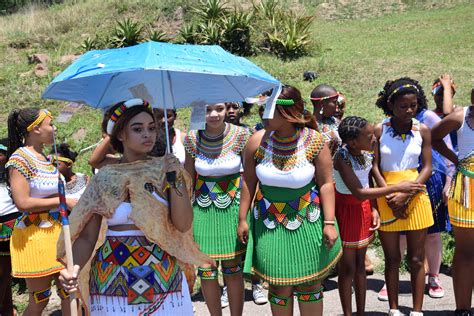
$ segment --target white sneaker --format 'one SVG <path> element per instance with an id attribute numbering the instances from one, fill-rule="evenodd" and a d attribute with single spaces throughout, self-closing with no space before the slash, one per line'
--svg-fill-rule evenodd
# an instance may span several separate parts
<path id="1" fill-rule="evenodd" d="M 440 281 L 438 275 L 431 275 L 430 273 L 428 281 L 428 286 L 429 290 L 428 292 L 430 297 L 435 298 L 441 298 L 443 297 L 445 293 Z"/>
<path id="2" fill-rule="evenodd" d="M 401 313 L 398 309 L 390 309 L 388 315 L 391 316 L 403 316 L 406 314 Z"/>
<path id="3" fill-rule="evenodd" d="M 252 284 L 252 290 L 254 303 L 258 305 L 266 304 L 268 301 L 267 297 L 263 292 L 263 288 L 261 284 L 259 283 L 257 284 Z"/>
<path id="4" fill-rule="evenodd" d="M 419 312 L 411 311 L 410 314 L 410 316 L 423 316 L 423 312 Z"/>
<path id="5" fill-rule="evenodd" d="M 224 308 L 229 306 L 229 303 L 227 291 L 227 286 L 224 286 L 223 291 L 221 297 L 221 307 Z"/>

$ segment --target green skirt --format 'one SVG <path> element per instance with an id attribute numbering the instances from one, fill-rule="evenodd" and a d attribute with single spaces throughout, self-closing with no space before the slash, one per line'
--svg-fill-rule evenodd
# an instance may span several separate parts
<path id="1" fill-rule="evenodd" d="M 300 189 L 288 189 L 261 185 L 255 201 L 255 205 L 250 224 L 252 233 L 250 234 L 249 249 L 253 249 L 252 256 L 248 255 L 245 262 L 246 266 L 244 270 L 248 271 L 251 260 L 252 272 L 270 284 L 283 286 L 296 285 L 313 282 L 317 282 L 324 279 L 337 262 L 342 254 L 341 242 L 339 237 L 332 249 L 328 249 L 323 242 L 323 233 L 324 223 L 323 212 L 320 206 L 319 192 L 314 182 Z"/>
<path id="2" fill-rule="evenodd" d="M 207 254 L 212 258 L 216 260 L 232 260 L 246 252 L 246 246 L 239 241 L 237 237 L 237 231 L 239 214 L 240 194 L 241 180 L 240 173 L 223 177 L 214 178 L 198 176 L 195 189 L 195 200 L 193 204 L 194 219 L 193 226 L 194 239 L 199 246 L 201 251 Z"/>

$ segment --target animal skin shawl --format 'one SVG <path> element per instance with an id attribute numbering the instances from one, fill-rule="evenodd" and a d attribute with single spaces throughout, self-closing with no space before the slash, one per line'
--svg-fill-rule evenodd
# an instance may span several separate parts
<path id="1" fill-rule="evenodd" d="M 198 266 L 214 262 L 208 256 L 201 252 L 193 239 L 192 228 L 185 232 L 180 232 L 171 221 L 170 214 L 168 207 L 159 201 L 145 188 L 145 184 L 151 183 L 157 190 L 163 192 L 166 182 L 165 172 L 163 172 L 164 157 L 156 157 L 149 160 L 104 166 L 91 180 L 85 191 L 71 213 L 70 220 L 71 239 L 74 242 L 94 214 L 98 214 L 103 217 L 101 231 L 95 249 L 103 242 L 106 226 L 106 220 L 112 217 L 116 208 L 129 197 L 132 208 L 130 218 L 151 242 L 155 243 L 172 256 L 183 262 L 198 265 Z M 58 258 L 63 258 L 65 254 L 63 237 L 62 233 L 58 243 Z M 184 169 L 179 172 L 183 172 L 189 196 L 191 196 L 191 180 L 189 174 Z"/>

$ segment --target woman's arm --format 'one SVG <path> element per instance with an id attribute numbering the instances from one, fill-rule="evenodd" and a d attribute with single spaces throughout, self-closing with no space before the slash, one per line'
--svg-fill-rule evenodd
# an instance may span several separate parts
<path id="1" fill-rule="evenodd" d="M 48 211 L 59 206 L 59 197 L 43 198 L 34 198 L 30 196 L 30 189 L 29 184 L 26 178 L 16 169 L 10 167 L 9 169 L 10 185 L 13 201 L 18 210 L 22 212 L 43 212 Z"/>
<path id="2" fill-rule="evenodd" d="M 360 200 L 374 199 L 385 196 L 392 193 L 399 192 L 419 192 L 423 190 L 425 186 L 416 182 L 410 181 L 404 181 L 399 183 L 395 185 L 382 187 L 372 188 L 363 188 L 353 169 L 346 163 L 340 158 L 335 159 L 335 169 L 338 170 L 345 184 L 354 196 Z"/>
<path id="3" fill-rule="evenodd" d="M 378 187 L 386 187 L 387 185 L 383 176 L 380 170 L 380 139 L 382 130 L 382 126 L 381 124 L 377 124 L 374 129 L 374 133 L 376 137 L 377 141 L 374 150 L 374 158 L 372 167 L 371 174 L 375 181 Z"/>
<path id="4" fill-rule="evenodd" d="M 330 222 L 335 221 L 335 194 L 333 180 L 333 170 L 331 153 L 326 143 L 323 148 L 313 161 L 316 171 L 316 179 L 319 187 L 321 204 L 323 209 L 325 222 Z M 325 244 L 331 249 L 337 239 L 338 235 L 334 225 L 328 224 L 325 223 L 323 232 L 325 237 Z"/>
<path id="5" fill-rule="evenodd" d="M 422 137 L 422 148 L 421 155 L 422 167 L 416 180 L 415 181 L 419 183 L 423 184 L 431 177 L 432 171 L 432 160 L 431 131 L 426 125 L 422 124 L 420 126 L 420 133 Z"/>
<path id="6" fill-rule="evenodd" d="M 443 114 L 446 115 L 452 113 L 454 108 L 453 99 L 452 80 L 450 75 L 448 74 L 444 74 L 439 78 L 443 88 Z"/>
<path id="7" fill-rule="evenodd" d="M 97 146 L 94 150 L 89 160 L 89 165 L 94 168 L 99 169 L 106 165 L 111 164 L 117 163 L 119 159 L 113 155 L 115 152 L 110 143 L 110 137 L 106 136 Z"/>
<path id="8" fill-rule="evenodd" d="M 192 179 L 193 188 L 193 192 L 194 191 L 196 179 L 195 162 L 195 160 L 191 154 L 189 154 L 186 150 L 185 157 L 185 162 L 184 166 L 185 170 L 189 173 Z"/>
<path id="9" fill-rule="evenodd" d="M 176 179 L 176 188 L 170 187 L 168 190 L 168 199 L 171 216 L 171 220 L 177 229 L 182 232 L 188 231 L 192 226 L 193 216 L 193 212 L 190 197 L 188 196 L 188 192 L 183 176 L 180 180 L 178 173 L 178 179 Z M 166 160 L 166 166 L 164 172 L 180 172 L 180 164 L 178 159 L 172 154 L 167 154 L 165 158 Z"/>
<path id="10" fill-rule="evenodd" d="M 239 240 L 246 245 L 248 238 L 248 230 L 247 215 L 252 203 L 253 198 L 255 194 L 257 183 L 255 154 L 260 145 L 265 133 L 264 129 L 252 135 L 247 143 L 243 153 L 243 161 L 244 169 L 239 208 L 239 224 L 237 233 Z"/>
<path id="11" fill-rule="evenodd" d="M 452 113 L 444 118 L 433 127 L 431 131 L 433 148 L 456 165 L 458 164 L 458 159 L 456 154 L 452 150 L 448 148 L 447 144 L 444 142 L 443 138 L 451 132 L 451 131 L 459 129 L 462 125 L 464 117 L 464 111 L 459 110 Z"/>
<path id="12" fill-rule="evenodd" d="M 75 241 L 72 248 L 73 252 L 74 264 L 80 267 L 84 266 L 90 258 L 94 250 L 99 234 L 102 220 L 101 216 L 97 214 L 93 214 L 91 218 L 84 228 L 81 232 L 79 236 Z"/>

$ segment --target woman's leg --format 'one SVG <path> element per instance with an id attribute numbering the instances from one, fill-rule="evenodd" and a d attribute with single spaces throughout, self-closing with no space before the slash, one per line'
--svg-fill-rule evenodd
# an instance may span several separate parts
<path id="1" fill-rule="evenodd" d="M 212 316 L 222 316 L 222 311 L 220 299 L 221 294 L 220 289 L 217 278 L 218 274 L 217 268 L 213 268 L 209 265 L 198 268 L 198 275 L 201 280 L 201 287 L 204 298 L 210 314 Z"/>
<path id="2" fill-rule="evenodd" d="M 474 247 L 473 249 L 474 241 L 474 229 L 470 228 L 462 228 L 453 226 L 455 241 L 455 251 L 452 268 L 453 279 L 453 283 L 456 305 L 456 309 L 463 310 L 471 310 L 472 291 L 474 283 Z"/>
<path id="3" fill-rule="evenodd" d="M 364 315 L 365 311 L 365 307 L 367 286 L 367 277 L 365 267 L 365 260 L 367 248 L 356 249 L 355 264 L 355 269 L 354 282 L 355 294 L 357 310 L 357 315 Z"/>
<path id="4" fill-rule="evenodd" d="M 71 315 L 71 310 L 70 305 L 69 294 L 61 287 L 59 279 L 59 274 L 56 274 L 54 280 L 55 278 L 56 289 L 57 287 L 57 293 L 59 297 L 61 300 L 61 305 L 62 315 L 66 316 Z"/>
<path id="5" fill-rule="evenodd" d="M 294 286 L 281 286 L 269 285 L 269 302 L 271 303 L 271 307 L 272 315 L 279 316 L 293 316 L 293 294 Z"/>
<path id="6" fill-rule="evenodd" d="M 356 271 L 356 249 L 344 248 L 343 253 L 341 259 L 338 263 L 338 286 L 339 294 L 344 315 L 352 315 L 352 283 L 354 279 Z M 365 268 L 364 273 L 365 275 Z"/>
<path id="7" fill-rule="evenodd" d="M 384 253 L 385 261 L 385 278 L 388 295 L 390 309 L 398 309 L 398 302 L 399 280 L 399 269 L 401 260 L 400 249 L 400 236 L 399 232 L 387 232 L 379 231 L 379 235 Z"/>
<path id="8" fill-rule="evenodd" d="M 421 230 L 407 231 L 407 255 L 410 271 L 413 300 L 413 311 L 418 312 L 422 311 L 423 300 L 425 284 L 425 275 L 424 262 L 425 252 L 424 247 L 427 233 L 427 229 L 423 229 Z"/>
<path id="9" fill-rule="evenodd" d="M 429 296 L 436 298 L 440 298 L 444 296 L 444 291 L 438 278 L 440 267 L 442 260 L 442 246 L 441 233 L 431 233 L 433 234 L 428 234 L 425 243 L 425 251 L 426 261 L 425 268 L 429 276 Z"/>
<path id="10" fill-rule="evenodd" d="M 319 283 L 304 285 L 299 285 L 295 287 L 297 296 L 300 313 L 300 315 L 305 316 L 319 316 L 323 315 L 323 289 L 320 281 Z"/>
<path id="11" fill-rule="evenodd" d="M 38 278 L 29 278 L 25 279 L 29 294 L 29 300 L 28 305 L 23 315 L 26 316 L 41 316 L 44 309 L 47 305 L 49 301 L 51 294 L 51 288 L 52 282 L 54 275 Z"/>
<path id="12" fill-rule="evenodd" d="M 4 315 L 9 316 L 13 315 L 12 287 L 11 266 L 11 260 L 10 256 L 0 256 L 0 315 Z"/>
<path id="13" fill-rule="evenodd" d="M 222 270 L 226 286 L 227 284 L 227 290 L 230 308 L 231 315 L 242 315 L 243 310 L 244 296 L 244 287 L 243 276 L 241 264 L 241 258 L 239 257 L 232 260 L 228 260 L 222 261 Z"/>

